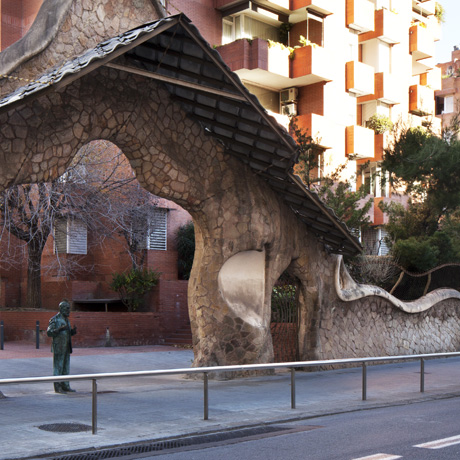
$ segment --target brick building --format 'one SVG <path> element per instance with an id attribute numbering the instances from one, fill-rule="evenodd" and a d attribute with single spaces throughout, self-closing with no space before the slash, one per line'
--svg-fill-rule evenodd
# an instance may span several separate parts
<path id="1" fill-rule="evenodd" d="M 443 126 L 449 126 L 454 116 L 459 113 L 460 105 L 460 51 L 459 47 L 455 46 L 451 54 L 451 61 L 444 63 L 438 64 L 442 74 L 442 89 L 435 92 L 436 100 L 436 114 L 441 120 Z"/>

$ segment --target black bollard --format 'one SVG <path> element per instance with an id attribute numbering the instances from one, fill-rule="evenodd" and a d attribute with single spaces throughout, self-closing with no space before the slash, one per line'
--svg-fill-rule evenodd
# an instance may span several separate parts
<path id="1" fill-rule="evenodd" d="M 39 349 L 40 344 L 39 329 L 40 325 L 39 321 L 36 321 L 36 349 Z"/>
<path id="2" fill-rule="evenodd" d="M 1 321 L 0 322 L 0 350 L 4 350 L 4 324 L 3 320 Z"/>

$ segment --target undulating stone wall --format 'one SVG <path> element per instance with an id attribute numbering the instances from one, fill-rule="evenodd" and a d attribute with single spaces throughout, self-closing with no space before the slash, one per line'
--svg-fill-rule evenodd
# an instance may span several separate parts
<path id="1" fill-rule="evenodd" d="M 330 359 L 372 356 L 381 356 L 460 351 L 460 301 L 453 299 L 441 302 L 425 312 L 413 314 L 404 312 L 390 304 L 387 300 L 374 297 L 370 297 L 359 301 L 347 302 L 338 302 L 328 308 L 322 308 L 319 318 L 316 351 L 316 358 L 321 359 Z"/>

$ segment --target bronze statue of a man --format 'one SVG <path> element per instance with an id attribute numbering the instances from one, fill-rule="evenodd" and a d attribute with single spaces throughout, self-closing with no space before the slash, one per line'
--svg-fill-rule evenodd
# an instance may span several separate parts
<path id="1" fill-rule="evenodd" d="M 47 335 L 52 338 L 52 345 L 51 350 L 53 353 L 53 375 L 68 375 L 70 370 L 70 355 L 72 351 L 71 336 L 76 335 L 76 327 L 71 328 L 69 320 L 70 310 L 70 304 L 66 301 L 62 301 L 59 305 L 60 312 L 51 318 L 47 330 Z M 54 386 L 55 392 L 60 393 L 74 392 L 75 390 L 71 389 L 68 381 L 54 382 Z"/>

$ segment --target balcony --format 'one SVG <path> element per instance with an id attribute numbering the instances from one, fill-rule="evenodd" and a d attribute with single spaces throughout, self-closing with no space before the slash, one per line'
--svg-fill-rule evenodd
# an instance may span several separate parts
<path id="1" fill-rule="evenodd" d="M 417 13 L 425 16 L 434 15 L 436 10 L 436 1 L 434 0 L 421 0 L 419 1 L 415 1 L 413 5 L 413 10 Z"/>
<path id="2" fill-rule="evenodd" d="M 375 19 L 374 17 L 375 24 L 374 31 L 364 33 L 359 35 L 359 42 L 361 43 L 371 39 L 379 39 L 389 44 L 395 44 L 400 43 L 402 39 L 401 34 L 404 29 L 401 24 L 401 20 L 399 15 L 387 9 L 383 8 L 374 11 Z"/>
<path id="3" fill-rule="evenodd" d="M 246 81 L 266 85 L 275 89 L 281 89 L 289 86 L 293 86 L 290 80 L 290 63 L 289 50 L 277 45 L 270 47 L 266 40 L 256 39 L 249 41 L 245 39 L 241 39 L 218 48 L 220 54 L 230 69 L 238 74 L 240 78 Z"/>
<path id="4" fill-rule="evenodd" d="M 291 86 L 303 86 L 323 81 L 327 82 L 333 80 L 334 76 L 334 68 L 335 64 L 329 52 L 325 49 L 321 47 L 312 45 L 314 46 L 306 46 L 295 49 L 293 58 L 290 62 L 291 66 L 291 70 L 290 75 L 293 80 L 291 80 Z"/>
<path id="5" fill-rule="evenodd" d="M 420 84 L 424 86 L 428 86 L 434 90 L 437 91 L 442 89 L 442 70 L 438 67 L 434 67 L 434 68 L 425 73 L 420 75 Z"/>
<path id="6" fill-rule="evenodd" d="M 413 113 L 413 114 L 422 116 L 432 114 L 434 111 L 434 90 L 426 86 L 418 85 L 412 85 L 409 89 L 409 112 Z"/>
<path id="7" fill-rule="evenodd" d="M 437 41 L 441 40 L 442 36 L 442 25 L 440 21 L 438 21 L 437 17 L 433 15 L 433 16 L 428 17 L 426 20 L 428 29 L 429 29 L 433 36 L 433 41 Z"/>
<path id="8" fill-rule="evenodd" d="M 420 25 L 412 25 L 409 30 L 410 37 L 409 38 L 409 51 L 412 55 L 413 59 L 418 60 L 429 58 L 434 56 L 434 44 L 433 35 L 431 31 L 427 28 Z"/>
<path id="9" fill-rule="evenodd" d="M 346 90 L 359 96 L 369 95 L 374 93 L 374 69 L 373 67 L 357 61 L 350 61 L 346 63 Z"/>
<path id="10" fill-rule="evenodd" d="M 412 75 L 414 76 L 423 74 L 428 72 L 434 69 L 436 65 L 436 62 L 434 58 L 429 58 L 417 60 L 416 61 L 413 57 L 412 62 Z"/>
<path id="11" fill-rule="evenodd" d="M 333 13 L 335 5 L 335 0 L 291 0 L 291 7 L 290 9 L 294 11 L 302 8 L 302 9 L 306 8 L 309 10 L 315 11 L 321 15 L 329 15 Z"/>
<path id="12" fill-rule="evenodd" d="M 387 104 L 392 105 L 400 103 L 402 99 L 399 83 L 394 75 L 386 72 L 380 72 L 374 74 L 374 80 L 375 92 L 371 95 L 359 97 L 357 102 L 360 104 L 374 100 L 378 100 Z"/>
<path id="13" fill-rule="evenodd" d="M 373 130 L 356 125 L 346 126 L 346 155 L 355 159 L 374 158 L 374 132 Z"/>
<path id="14" fill-rule="evenodd" d="M 373 3 L 367 0 L 346 0 L 346 25 L 350 28 L 362 33 L 374 30 L 374 14 L 375 8 Z"/>
<path id="15" fill-rule="evenodd" d="M 320 115 L 312 113 L 303 115 L 299 115 L 297 119 L 299 127 L 304 128 L 307 132 L 321 148 L 326 149 L 337 147 L 339 147 L 340 139 L 343 139 L 343 126 L 337 124 Z"/>

